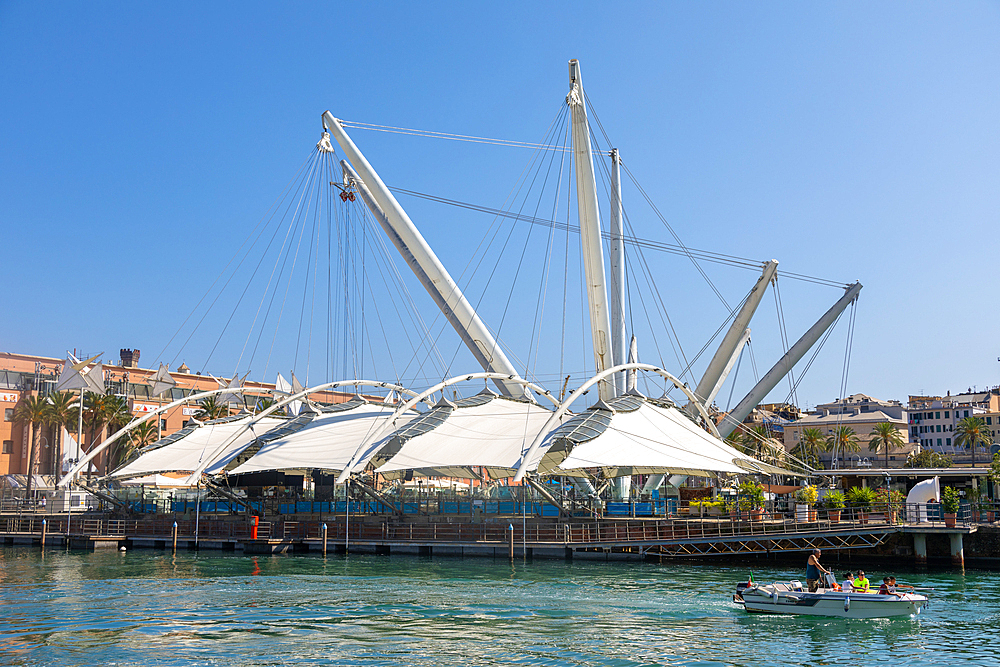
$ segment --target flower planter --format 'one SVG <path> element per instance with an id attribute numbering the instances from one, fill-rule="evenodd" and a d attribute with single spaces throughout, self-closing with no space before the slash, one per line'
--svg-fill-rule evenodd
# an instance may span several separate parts
<path id="1" fill-rule="evenodd" d="M 867 525 L 869 521 L 869 516 L 867 511 L 858 511 L 857 514 L 858 522 L 862 525 Z"/>
<path id="2" fill-rule="evenodd" d="M 800 522 L 813 522 L 817 520 L 817 511 L 811 505 L 798 503 L 796 506 L 796 520 Z"/>
<path id="3" fill-rule="evenodd" d="M 957 513 L 944 513 L 943 515 L 945 526 L 950 528 L 956 526 Z"/>
<path id="4" fill-rule="evenodd" d="M 828 517 L 830 521 L 836 523 L 840 522 L 842 510 L 838 509 L 834 510 L 828 510 Z"/>
<path id="5" fill-rule="evenodd" d="M 995 512 L 993 511 L 988 511 L 987 514 L 987 519 L 988 523 L 993 523 L 995 520 Z"/>
<path id="6" fill-rule="evenodd" d="M 751 510 L 750 514 L 750 518 L 755 521 L 759 521 L 763 519 L 764 512 L 763 508 L 760 508 Z"/>
<path id="7" fill-rule="evenodd" d="M 717 507 L 707 508 L 707 515 L 710 516 L 714 516 L 716 517 L 721 515 L 721 510 Z"/>

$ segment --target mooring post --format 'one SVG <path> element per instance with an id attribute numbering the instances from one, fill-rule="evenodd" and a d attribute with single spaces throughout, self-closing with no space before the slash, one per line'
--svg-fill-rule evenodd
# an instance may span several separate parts
<path id="1" fill-rule="evenodd" d="M 47 524 L 47 520 L 43 518 L 42 522 L 41 533 L 41 543 L 40 545 L 43 552 L 45 547 L 46 542 Z"/>
<path id="2" fill-rule="evenodd" d="M 926 534 L 922 533 L 914 533 L 913 537 L 914 545 L 915 564 L 922 566 L 926 566 L 927 562 Z"/>
<path id="3" fill-rule="evenodd" d="M 959 533 L 950 533 L 951 551 L 951 561 L 953 566 L 964 569 L 964 555 L 963 534 Z"/>
<path id="4" fill-rule="evenodd" d="M 324 557 L 328 556 L 327 555 L 327 543 L 328 527 L 326 523 L 322 523 L 322 541 L 323 539 L 322 548 L 322 552 Z"/>
<path id="5" fill-rule="evenodd" d="M 172 551 L 175 556 L 177 549 L 178 529 L 178 523 L 174 520 L 172 530 Z"/>
<path id="6" fill-rule="evenodd" d="M 509 535 L 509 559 L 512 563 L 514 559 L 514 529 L 512 523 L 508 525 Z"/>

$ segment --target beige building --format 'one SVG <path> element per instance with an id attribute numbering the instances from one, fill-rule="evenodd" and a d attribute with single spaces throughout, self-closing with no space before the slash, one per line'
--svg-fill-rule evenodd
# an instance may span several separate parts
<path id="1" fill-rule="evenodd" d="M 816 410 L 784 426 L 784 448 L 789 452 L 799 444 L 804 430 L 808 428 L 818 428 L 825 437 L 829 437 L 841 426 L 848 426 L 854 431 L 861 445 L 861 451 L 848 453 L 846 463 L 842 453 L 838 453 L 839 462 L 838 467 L 884 467 L 884 452 L 870 452 L 868 443 L 876 426 L 884 422 L 890 422 L 896 426 L 905 445 L 889 453 L 889 467 L 902 467 L 911 453 L 920 450 L 918 445 L 908 441 L 909 428 L 907 411 L 899 401 L 884 401 L 862 394 L 855 394 L 844 399 L 817 406 Z M 826 468 L 832 467 L 832 452 L 820 452 L 820 460 Z"/>

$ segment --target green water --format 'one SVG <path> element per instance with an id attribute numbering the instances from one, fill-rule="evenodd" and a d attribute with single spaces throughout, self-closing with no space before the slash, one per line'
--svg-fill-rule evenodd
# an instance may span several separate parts
<path id="1" fill-rule="evenodd" d="M 502 560 L 364 556 L 276 556 L 272 557 L 144 551 L 93 553 L 0 549 L 0 665 L 660 665 L 1000 665 L 1000 574 L 989 572 L 895 572 L 901 581 L 933 588 L 931 609 L 916 618 L 854 621 L 748 615 L 730 602 L 735 583 L 746 578 L 747 566 L 727 567 L 714 560 L 702 565 L 594 563 L 547 561 L 510 564 Z M 756 580 L 801 578 L 802 573 L 785 567 L 754 570 Z"/>

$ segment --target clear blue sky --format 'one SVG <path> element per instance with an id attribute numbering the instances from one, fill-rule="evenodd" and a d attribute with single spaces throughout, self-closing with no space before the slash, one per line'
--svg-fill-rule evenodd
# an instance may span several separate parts
<path id="1" fill-rule="evenodd" d="M 143 365 L 154 365 L 158 353 L 302 164 L 319 135 L 322 111 L 356 121 L 541 142 L 567 91 L 567 59 L 580 58 L 590 102 L 627 164 L 687 246 L 758 259 L 777 258 L 785 270 L 865 285 L 859 304 L 848 390 L 888 398 L 1000 384 L 996 263 L 1000 253 L 1000 6 L 996 3 L 287 3 L 0 3 L 0 277 L 5 287 L 0 349 L 57 356 L 72 348 L 116 358 L 118 347 L 141 347 Z M 531 152 L 358 131 L 352 135 L 389 184 L 499 208 Z M 685 259 L 652 253 L 660 292 L 690 358 L 726 316 L 719 301 Z M 450 269 L 459 274 L 491 222 L 481 214 L 400 198 Z M 211 330 L 211 317 L 176 357 L 176 343 L 162 359 L 219 374 L 232 373 L 245 335 L 226 340 L 203 369 L 229 311 Z M 800 387 L 797 400 L 807 406 L 839 397 L 846 331 L 842 322 Z M 836 290 L 786 280 L 780 283 L 788 334 L 794 339 L 837 298 Z M 781 353 L 773 300 L 767 299 L 753 324 L 756 366 L 761 374 Z M 538 294 L 536 286 L 515 297 L 500 334 L 515 349 L 527 346 Z M 624 194 L 637 235 L 672 241 L 629 183 Z M 555 378 L 560 324 L 550 298 L 538 374 Z M 705 265 L 729 303 L 738 302 L 755 277 L 749 272 Z M 663 332 L 655 344 L 640 334 L 640 357 L 677 369 Z M 508 301 L 509 284 L 485 292 L 483 319 L 495 327 Z M 264 380 L 294 363 L 287 348 L 276 353 Z M 737 400 L 753 381 L 745 364 L 734 391 Z M 428 322 L 435 311 L 425 294 L 412 292 Z M 519 286 L 539 281 L 537 265 L 519 276 Z M 237 333 L 254 317 L 251 307 L 230 329 Z M 450 358 L 458 339 L 445 337 L 441 350 Z M 785 399 L 787 384 L 770 398 Z"/>

